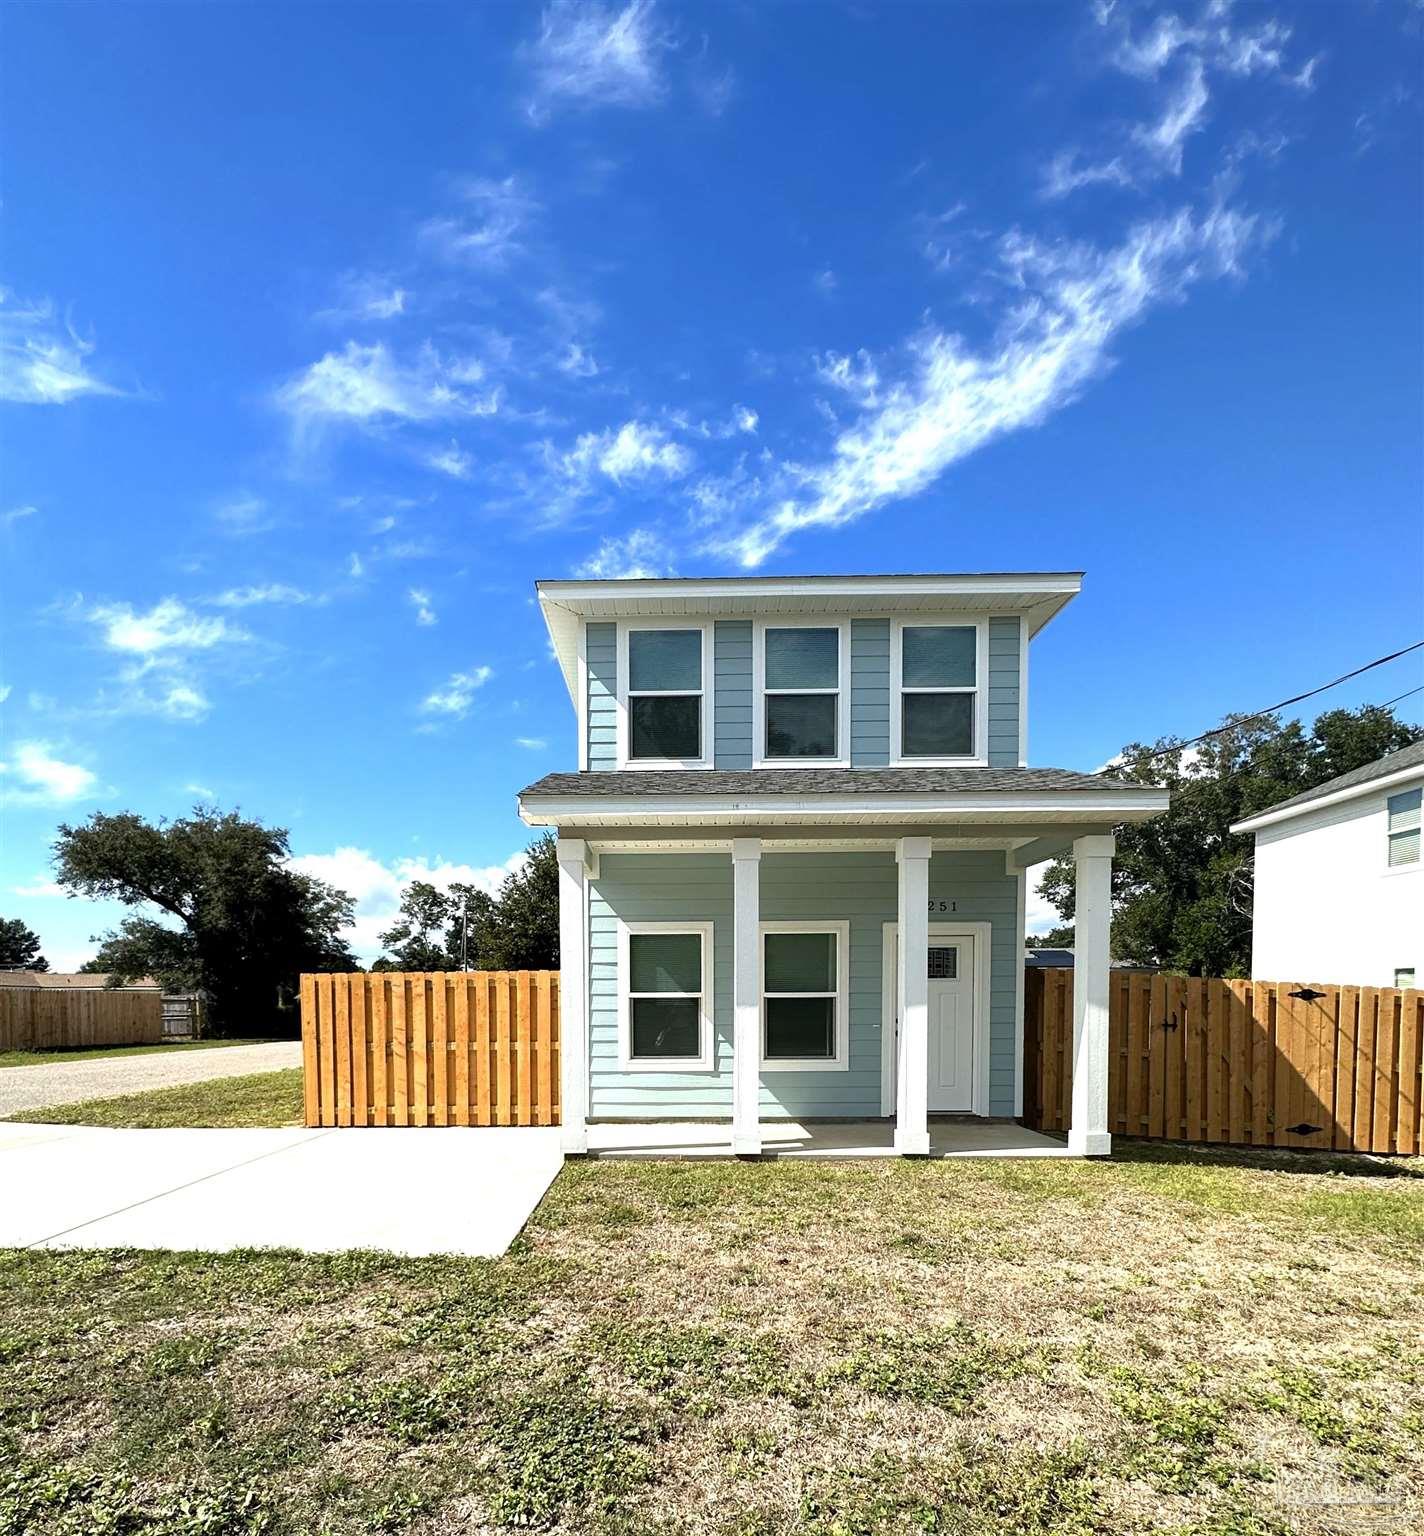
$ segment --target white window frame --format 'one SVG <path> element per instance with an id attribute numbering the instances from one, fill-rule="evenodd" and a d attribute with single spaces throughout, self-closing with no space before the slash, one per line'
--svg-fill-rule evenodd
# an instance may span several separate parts
<path id="1" fill-rule="evenodd" d="M 1417 813 L 1420 821 L 1413 827 L 1403 827 L 1391 829 L 1389 801 L 1421 790 L 1419 786 L 1406 785 L 1385 797 L 1384 817 L 1385 823 L 1385 845 L 1384 864 L 1386 872 L 1391 875 L 1410 873 L 1424 869 L 1424 793 L 1421 793 L 1421 805 Z M 1391 863 L 1390 856 L 1395 838 L 1419 829 L 1421 836 L 1421 855 L 1414 860 L 1398 864 Z"/>
<path id="2" fill-rule="evenodd" d="M 625 1072 L 708 1073 L 715 1070 L 715 1038 L 713 992 L 714 926 L 713 922 L 620 920 L 617 925 L 617 985 L 620 1070 Z M 640 934 L 697 935 L 701 942 L 701 991 L 699 1005 L 699 1051 L 696 1057 L 670 1056 L 659 1057 L 633 1056 L 632 1047 L 631 937 Z M 686 997 L 691 994 L 640 994 L 636 996 Z"/>
<path id="3" fill-rule="evenodd" d="M 762 1072 L 815 1072 L 846 1071 L 849 1067 L 849 938 L 850 924 L 848 920 L 787 920 L 760 922 L 758 932 L 759 1050 Z M 765 936 L 786 933 L 817 934 L 830 933 L 836 935 L 835 1052 L 831 1058 L 769 1058 L 766 1051 L 767 997 L 765 986 Z M 775 996 L 826 996 L 823 992 L 797 994 L 779 993 Z"/>
<path id="4" fill-rule="evenodd" d="M 891 720 L 890 724 L 891 766 L 902 767 L 987 766 L 988 686 L 988 619 L 974 615 L 947 613 L 893 618 L 891 626 Z M 973 698 L 973 750 L 968 756 L 906 756 L 902 751 L 903 695 L 907 693 L 969 693 Z M 903 635 L 905 628 L 940 627 L 970 628 L 976 632 L 975 684 L 940 687 L 903 686 Z"/>
<path id="5" fill-rule="evenodd" d="M 715 693 L 713 635 L 713 622 L 670 616 L 617 621 L 617 761 L 618 770 L 711 769 L 714 757 L 714 721 Z M 701 634 L 700 751 L 698 757 L 683 759 L 661 758 L 630 759 L 631 731 L 629 721 L 629 636 L 632 631 L 696 631 Z M 639 690 L 631 697 L 656 696 L 680 697 L 691 696 L 692 690 Z"/>
<path id="6" fill-rule="evenodd" d="M 753 626 L 753 767 L 848 767 L 850 763 L 850 625 L 847 620 L 818 616 L 788 616 L 755 619 Z M 766 725 L 765 640 L 767 629 L 811 628 L 836 630 L 838 637 L 838 686 L 835 690 L 806 688 L 770 690 L 779 693 L 835 694 L 837 699 L 836 714 L 836 753 L 828 757 L 770 757 L 766 755 Z"/>

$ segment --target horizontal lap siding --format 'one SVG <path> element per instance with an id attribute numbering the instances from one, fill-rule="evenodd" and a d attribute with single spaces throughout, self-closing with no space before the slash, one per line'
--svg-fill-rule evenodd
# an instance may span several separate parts
<path id="1" fill-rule="evenodd" d="M 731 1115 L 732 935 L 732 866 L 727 854 L 604 854 L 590 893 L 590 1112 L 594 1118 L 717 1118 Z M 713 922 L 713 1010 L 716 1039 L 714 1073 L 672 1073 L 622 1072 L 619 1067 L 616 922 L 622 920 Z"/>
<path id="2" fill-rule="evenodd" d="M 590 1112 L 596 1118 L 727 1118 L 731 1109 L 733 914 L 731 859 L 725 854 L 603 854 L 590 899 Z M 762 920 L 847 920 L 850 924 L 850 1065 L 848 1071 L 765 1073 L 761 1095 L 762 1117 L 874 1117 L 880 1115 L 883 924 L 897 920 L 897 870 L 892 852 L 764 855 L 760 865 Z M 627 1073 L 619 1070 L 616 922 L 617 918 L 714 922 L 713 1009 L 716 1037 L 715 1073 Z M 992 926 L 991 981 L 991 1115 L 1014 1113 L 1015 983 L 1019 952 L 1015 879 L 1005 875 L 1002 852 L 936 853 L 930 865 L 930 899 L 956 904 L 938 920 L 988 921 Z"/>
<path id="3" fill-rule="evenodd" d="M 888 619 L 856 619 L 851 623 L 851 761 L 853 767 L 864 768 L 889 766 L 890 709 L 890 623 Z"/>
<path id="4" fill-rule="evenodd" d="M 991 923 L 990 992 L 990 1097 L 987 1113 L 994 1116 L 1013 1116 L 1015 1108 L 1016 986 L 1018 968 L 1022 963 L 1021 937 L 1018 933 L 1016 878 L 1005 875 L 1004 853 L 993 850 L 934 854 L 930 866 L 930 901 L 954 901 L 955 911 L 932 914 L 931 922 L 974 921 Z"/>
<path id="5" fill-rule="evenodd" d="M 591 771 L 616 770 L 616 674 L 617 660 L 616 625 L 612 623 L 591 623 L 586 626 L 585 653 L 587 666 L 588 766 Z"/>
<path id="6" fill-rule="evenodd" d="M 749 770 L 752 766 L 752 627 L 749 621 L 717 621 L 714 631 L 714 741 L 715 765 L 718 769 Z"/>
<path id="7" fill-rule="evenodd" d="M 990 618 L 988 629 L 989 668 L 988 683 L 988 763 L 994 767 L 1015 766 L 1020 762 L 1021 745 L 1019 739 L 1020 711 L 1020 621 L 1016 618 Z"/>

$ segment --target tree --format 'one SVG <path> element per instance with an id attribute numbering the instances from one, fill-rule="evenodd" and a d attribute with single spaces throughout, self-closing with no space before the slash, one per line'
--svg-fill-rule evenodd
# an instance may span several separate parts
<path id="1" fill-rule="evenodd" d="M 39 936 L 20 919 L 0 918 L 0 970 L 18 969 L 43 972 L 49 969 L 48 962 L 41 953 Z"/>
<path id="2" fill-rule="evenodd" d="M 95 814 L 82 826 L 61 825 L 55 851 L 58 883 L 74 894 L 157 908 L 159 916 L 138 914 L 124 918 L 118 931 L 99 936 L 100 950 L 88 968 L 110 972 L 116 983 L 153 975 L 166 990 L 204 992 L 210 1028 L 217 1034 L 293 1033 L 297 1027 L 293 1002 L 301 971 L 355 970 L 355 962 L 340 932 L 353 921 L 354 903 L 348 895 L 290 868 L 288 832 L 209 807 L 196 807 L 189 818 L 153 825 L 133 813 Z"/>
<path id="3" fill-rule="evenodd" d="M 554 969 L 559 965 L 557 844 L 552 834 L 542 835 L 529 849 L 525 863 L 506 877 L 496 897 L 464 884 L 453 884 L 443 891 L 427 882 L 413 882 L 402 895 L 399 920 L 379 936 L 381 943 L 393 952 L 376 960 L 373 970 L 460 970 L 463 955 L 467 968 L 487 970 Z M 462 928 L 468 911 L 468 934 L 462 951 Z"/>
<path id="4" fill-rule="evenodd" d="M 1143 825 L 1118 827 L 1113 876 L 1112 952 L 1115 958 L 1164 965 L 1196 975 L 1228 976 L 1249 974 L 1254 860 L 1253 838 L 1229 833 L 1230 825 L 1423 738 L 1424 730 L 1397 721 L 1385 708 L 1367 706 L 1355 711 L 1340 709 L 1321 714 L 1307 732 L 1299 720 L 1283 725 L 1276 716 L 1227 717 L 1223 733 L 1190 748 L 1173 738 L 1125 746 L 1110 769 L 1115 778 L 1143 784 L 1165 784 L 1171 792 L 1170 810 Z M 1074 914 L 1074 869 L 1070 856 L 1051 861 L 1042 880 L 1042 891 L 1066 921 Z"/>

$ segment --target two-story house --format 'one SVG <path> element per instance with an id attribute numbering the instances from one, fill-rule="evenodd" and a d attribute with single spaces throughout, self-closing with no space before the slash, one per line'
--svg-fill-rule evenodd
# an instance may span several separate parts
<path id="1" fill-rule="evenodd" d="M 566 1152 L 587 1151 L 589 1121 L 726 1121 L 733 1153 L 759 1155 L 765 1122 L 882 1118 L 900 1154 L 929 1154 L 932 1115 L 1012 1119 L 1023 1112 L 1023 949 L 1027 869 L 1071 849 L 1077 885 L 1072 1151 L 1107 1154 L 1107 1034 L 1112 828 L 1165 810 L 1166 791 L 1027 763 L 1030 641 L 1080 591 L 1081 573 L 541 581 L 537 595 L 578 716 L 579 772 L 547 774 L 518 797 L 525 823 L 557 830 L 560 863 L 563 1135 Z"/>

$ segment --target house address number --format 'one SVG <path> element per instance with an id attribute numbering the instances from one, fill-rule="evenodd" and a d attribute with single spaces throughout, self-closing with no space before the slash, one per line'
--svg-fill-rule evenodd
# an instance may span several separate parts
<path id="1" fill-rule="evenodd" d="M 931 899 L 928 904 L 929 913 L 944 912 L 957 912 L 957 902 L 952 900 L 948 901 L 944 900 L 935 901 Z"/>

